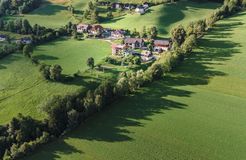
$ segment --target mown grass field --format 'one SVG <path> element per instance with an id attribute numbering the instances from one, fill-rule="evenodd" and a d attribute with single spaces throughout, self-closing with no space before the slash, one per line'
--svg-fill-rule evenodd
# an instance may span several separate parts
<path id="1" fill-rule="evenodd" d="M 33 155 L 25 159 L 30 160 L 48 159 L 99 160 L 123 160 L 127 159 L 144 160 L 160 159 L 177 160 L 191 159 L 210 160 L 241 160 L 246 159 L 246 154 L 245 150 L 246 146 L 246 128 L 244 127 L 246 122 L 246 65 L 246 44 L 245 40 L 246 18 L 246 11 L 233 17 L 219 22 L 214 29 L 199 42 L 200 47 L 192 57 L 186 61 L 171 74 L 170 74 L 162 81 L 156 82 L 150 86 L 143 89 L 135 96 L 123 99 L 103 112 L 92 117 L 86 124 L 81 126 L 77 130 L 70 133 L 63 138 L 42 148 Z"/>
<path id="2" fill-rule="evenodd" d="M 172 27 L 174 27 L 180 24 L 185 25 L 192 21 L 194 21 L 203 18 L 201 17 L 206 17 L 208 15 L 216 8 L 220 5 L 215 3 L 209 2 L 200 3 L 188 1 L 179 1 L 178 3 L 170 4 L 165 4 L 152 7 L 150 9 L 147 13 L 143 15 L 133 14 L 128 14 L 122 17 L 118 17 L 110 21 L 106 22 L 103 23 L 103 26 L 107 27 L 118 28 L 122 28 L 132 30 L 135 28 L 139 31 L 142 31 L 143 27 L 143 26 L 150 27 L 155 26 L 158 28 L 160 36 L 168 36 L 169 33 Z"/>
<path id="3" fill-rule="evenodd" d="M 69 74 L 71 75 L 79 70 L 83 71 L 88 68 L 86 62 L 89 57 L 93 57 L 95 61 L 95 64 L 102 60 L 106 56 L 111 54 L 111 43 L 100 40 L 81 40 L 81 41 L 68 38 L 64 38 L 50 43 L 48 43 L 45 45 L 38 46 L 35 50 L 33 54 L 35 58 L 36 58 L 47 64 L 60 64 L 64 70 L 64 74 Z"/>

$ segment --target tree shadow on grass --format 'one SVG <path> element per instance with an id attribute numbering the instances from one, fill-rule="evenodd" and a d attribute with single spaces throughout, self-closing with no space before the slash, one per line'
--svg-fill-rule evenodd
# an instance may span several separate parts
<path id="1" fill-rule="evenodd" d="M 33 57 L 40 60 L 57 60 L 60 58 L 54 57 L 56 56 L 46 55 L 37 55 Z"/>
<path id="2" fill-rule="evenodd" d="M 188 10 L 192 10 L 207 9 L 211 9 L 212 7 L 211 5 L 207 5 L 208 3 L 189 2 L 181 1 L 177 3 L 172 3 L 163 5 L 162 10 L 161 8 L 160 15 L 158 25 L 161 26 L 166 26 L 158 29 L 160 33 L 161 34 L 165 35 L 168 34 L 169 31 L 165 29 L 173 24 L 178 22 L 182 22 L 182 21 L 185 17 L 184 11 Z M 218 6 L 214 5 L 213 8 L 215 8 Z"/>
<path id="3" fill-rule="evenodd" d="M 48 2 L 47 3 L 40 7 L 36 9 L 32 12 L 29 14 L 33 15 L 37 15 L 48 16 L 55 15 L 60 12 L 64 10 L 67 11 L 67 8 L 65 6 L 53 4 Z"/>
<path id="4" fill-rule="evenodd" d="M 154 83 L 140 90 L 136 95 L 124 98 L 108 107 L 101 113 L 96 114 L 87 121 L 86 124 L 81 126 L 76 130 L 68 134 L 58 142 L 55 142 L 47 148 L 46 155 L 53 159 L 57 156 L 55 152 L 64 152 L 58 148 L 60 143 L 66 143 L 65 146 L 70 146 L 65 141 L 69 139 L 72 139 L 78 143 L 83 140 L 94 141 L 113 142 L 134 141 L 131 131 L 127 129 L 130 127 L 145 127 L 145 121 L 152 121 L 152 116 L 159 114 L 163 115 L 168 114 L 167 110 L 176 110 L 188 108 L 187 104 L 171 100 L 167 97 L 170 96 L 187 98 L 196 93 L 179 87 L 188 86 L 207 85 L 210 79 L 216 76 L 228 76 L 223 72 L 215 69 L 215 65 L 222 65 L 234 55 L 239 53 L 240 44 L 224 39 L 212 39 L 206 37 L 213 36 L 213 30 L 205 37 L 199 41 L 199 47 L 196 51 L 190 58 L 185 60 L 182 64 L 175 69 L 173 73 L 168 74 L 163 80 Z M 216 27 L 224 27 L 224 25 L 219 25 Z M 231 31 L 225 31 L 220 34 L 226 33 Z M 242 24 L 233 24 L 237 26 Z M 80 145 L 84 145 L 82 141 Z M 220 36 L 217 32 L 216 34 Z"/>

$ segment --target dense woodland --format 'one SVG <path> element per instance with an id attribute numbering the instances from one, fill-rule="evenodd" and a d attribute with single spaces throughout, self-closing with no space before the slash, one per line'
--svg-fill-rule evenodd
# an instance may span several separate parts
<path id="1" fill-rule="evenodd" d="M 0 155 L 4 160 L 17 159 L 30 153 L 39 146 L 46 143 L 72 129 L 77 126 L 92 114 L 100 111 L 114 101 L 118 100 L 122 97 L 133 93 L 140 87 L 162 78 L 164 74 L 170 71 L 192 53 L 192 49 L 196 46 L 197 39 L 202 37 L 206 31 L 214 25 L 216 21 L 232 15 L 246 6 L 246 1 L 226 0 L 223 6 L 214 11 L 210 16 L 205 19 L 190 23 L 187 27 L 181 25 L 172 29 L 171 33 L 174 44 L 172 50 L 151 65 L 146 71 L 140 70 L 133 72 L 121 73 L 117 80 L 107 80 L 103 82 L 94 90 L 90 90 L 86 93 L 80 92 L 62 97 L 60 96 L 56 96 L 40 106 L 40 110 L 46 114 L 47 118 L 42 121 L 38 121 L 28 116 L 19 115 L 11 120 L 11 122 L 4 126 L 0 126 Z M 18 26 L 13 22 L 4 22 L 1 29 L 22 33 L 28 33 L 40 40 L 45 37 L 47 38 L 49 34 L 55 36 L 63 32 L 50 30 L 39 26 L 32 27 L 25 21 L 21 21 Z M 50 79 L 58 79 L 56 73 L 60 73 L 62 69 L 58 66 L 49 66 L 49 69 L 45 70 L 46 66 L 40 65 L 40 71 L 51 71 L 53 68 L 53 72 L 48 73 Z M 69 24 L 64 28 L 59 30 L 64 31 L 69 34 L 73 29 L 73 24 Z M 94 62 L 91 58 L 87 63 L 93 68 L 94 66 Z M 25 47 L 25 51 L 31 48 Z"/>

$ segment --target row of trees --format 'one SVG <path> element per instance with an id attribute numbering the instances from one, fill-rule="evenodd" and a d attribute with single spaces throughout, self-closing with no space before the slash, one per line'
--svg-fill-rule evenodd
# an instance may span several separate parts
<path id="1" fill-rule="evenodd" d="M 0 58 L 2 58 L 10 54 L 11 54 L 20 48 L 20 46 L 15 44 L 9 43 L 5 44 L 3 44 L 0 49 Z"/>
<path id="2" fill-rule="evenodd" d="M 90 20 L 92 24 L 93 23 L 98 23 L 99 21 L 99 14 L 97 10 L 96 2 L 90 1 L 88 4 L 86 9 L 85 10 L 83 15 L 85 19 Z"/>
<path id="3" fill-rule="evenodd" d="M 0 3 L 0 16 L 7 15 L 11 15 L 18 14 L 27 13 L 39 7 L 41 3 L 41 1 L 39 0 L 1 0 Z"/>
<path id="4" fill-rule="evenodd" d="M 47 118 L 42 122 L 34 120 L 30 117 L 25 117 L 21 115 L 17 116 L 17 118 L 13 118 L 9 124 L 0 127 L 0 156 L 4 159 L 16 159 L 32 152 L 36 147 L 49 141 L 54 137 L 58 137 L 68 130 L 69 130 L 75 127 L 92 114 L 101 110 L 113 102 L 128 94 L 133 93 L 140 87 L 145 85 L 155 80 L 161 79 L 166 72 L 170 72 L 173 68 L 187 56 L 191 54 L 196 43 L 196 39 L 202 36 L 202 35 L 207 29 L 215 23 L 208 23 L 208 19 L 213 19 L 214 15 L 219 15 L 214 18 L 219 19 L 234 13 L 234 9 L 230 11 L 228 9 L 230 4 L 226 1 L 224 5 L 209 17 L 203 20 L 191 23 L 188 27 L 179 26 L 173 29 L 171 33 L 174 45 L 173 50 L 164 55 L 149 67 L 146 71 L 140 70 L 136 72 L 124 72 L 120 74 L 117 80 L 108 80 L 103 82 L 94 90 L 90 90 L 86 92 L 82 91 L 76 93 L 72 95 L 68 95 L 63 97 L 59 96 L 55 96 L 39 106 L 40 110 L 45 113 Z M 242 7 L 242 3 L 238 3 L 235 7 L 238 9 Z M 90 59 L 90 64 L 88 60 L 88 66 L 92 64 Z M 217 14 L 218 10 L 220 14 Z"/>
<path id="5" fill-rule="evenodd" d="M 53 29 L 44 27 L 37 24 L 36 24 L 32 26 L 27 19 L 23 19 L 18 18 L 14 20 L 8 20 L 0 19 L 0 30 L 5 31 L 26 35 L 30 35 L 35 43 L 40 43 L 49 41 L 61 36 L 71 35 L 75 30 L 76 32 L 76 25 L 75 25 L 70 22 L 66 25 L 58 29 Z"/>
<path id="6" fill-rule="evenodd" d="M 136 28 L 130 33 L 131 37 L 142 38 L 146 38 L 153 39 L 157 38 L 158 34 L 158 32 L 157 27 L 153 26 L 153 27 L 148 28 L 145 26 L 144 25 L 142 31 L 137 31 Z"/>

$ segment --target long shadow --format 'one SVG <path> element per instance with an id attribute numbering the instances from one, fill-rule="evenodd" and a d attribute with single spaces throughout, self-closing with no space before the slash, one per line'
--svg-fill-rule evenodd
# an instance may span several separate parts
<path id="1" fill-rule="evenodd" d="M 161 8 L 160 15 L 161 15 L 159 19 L 159 26 L 165 26 L 166 28 L 170 26 L 175 23 L 180 22 L 185 18 L 185 16 L 184 12 L 187 10 L 192 10 L 207 9 L 211 9 L 211 6 L 208 6 L 206 2 L 191 2 L 181 1 L 177 3 L 172 3 L 163 5 L 162 10 Z M 163 27 L 162 28 L 158 28 L 160 33 L 163 34 L 168 34 L 166 33 L 170 32 Z M 215 8 L 218 6 L 214 5 L 214 9 Z"/>
<path id="2" fill-rule="evenodd" d="M 193 55 L 174 70 L 174 72 L 169 74 L 162 80 L 154 83 L 149 86 L 142 89 L 134 96 L 124 98 L 116 103 L 113 104 L 104 110 L 103 113 L 99 113 L 90 118 L 86 123 L 57 142 L 55 142 L 48 147 L 44 149 L 46 151 L 46 155 L 53 159 L 57 156 L 55 152 L 63 152 L 63 149 L 56 148 L 61 143 L 66 143 L 65 140 L 72 138 L 78 142 L 81 140 L 96 141 L 111 142 L 134 141 L 131 131 L 126 128 L 131 127 L 145 127 L 145 124 L 140 120 L 152 121 L 152 115 L 161 114 L 164 116 L 168 114 L 167 110 L 173 110 L 184 109 L 188 107 L 187 104 L 182 103 L 168 99 L 167 96 L 184 97 L 189 97 L 195 93 L 179 87 L 184 86 L 189 86 L 206 85 L 209 83 L 210 79 L 216 76 L 226 76 L 226 73 L 216 70 L 215 66 L 225 64 L 222 62 L 229 60 L 235 54 L 239 53 L 240 44 L 224 39 L 214 39 L 208 38 L 209 36 L 220 35 L 220 33 L 215 33 L 213 29 L 209 34 L 199 41 L 199 47 Z M 225 24 L 220 24 L 216 26 L 215 30 L 217 29 L 226 27 L 227 23 Z M 234 27 L 242 25 L 241 23 L 235 23 L 230 27 Z M 226 30 L 221 33 L 223 34 L 231 31 Z M 69 146 L 69 143 L 64 145 Z"/>
<path id="3" fill-rule="evenodd" d="M 54 56 L 48 55 L 35 55 L 34 58 L 36 58 L 40 60 L 57 60 L 58 58 Z"/>
<path id="4" fill-rule="evenodd" d="M 67 9 L 65 6 L 53 4 L 48 2 L 47 1 L 44 5 L 36 9 L 32 12 L 30 14 L 34 15 L 38 15 L 47 16 L 54 15 L 64 10 L 66 11 Z"/>

